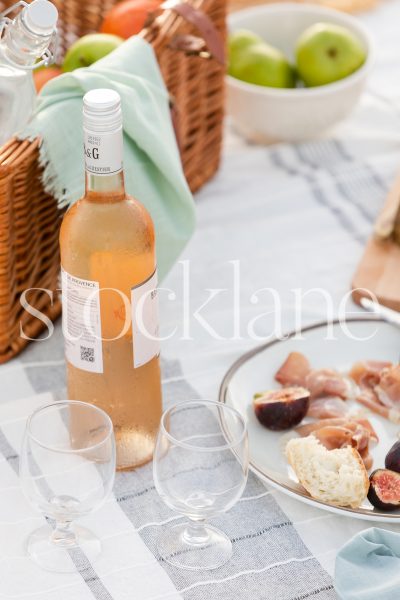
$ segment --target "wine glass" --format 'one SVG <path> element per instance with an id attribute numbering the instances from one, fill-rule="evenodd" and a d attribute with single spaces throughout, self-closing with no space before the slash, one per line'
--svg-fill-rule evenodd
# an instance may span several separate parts
<path id="1" fill-rule="evenodd" d="M 188 518 L 186 522 L 167 529 L 158 540 L 158 551 L 162 559 L 175 566 L 196 570 L 207 570 L 216 568 L 228 561 L 232 553 L 232 541 L 221 531 L 206 523 L 206 519 L 229 510 L 241 496 L 246 484 L 248 472 L 248 445 L 246 424 L 240 413 L 227 405 L 211 401 L 191 401 L 177 404 L 168 409 L 162 416 L 154 454 L 153 471 L 155 487 L 166 505 Z"/>
<path id="2" fill-rule="evenodd" d="M 111 492 L 115 474 L 116 456 L 112 422 L 109 416 L 101 409 L 93 405 L 77 401 L 60 401 L 39 408 L 28 419 L 22 446 L 20 468 L 20 479 L 23 491 L 31 503 L 49 519 L 54 520 L 54 527 L 49 522 L 30 534 L 27 540 L 27 551 L 34 561 L 47 570 L 62 572 L 71 572 L 77 569 L 72 558 L 77 555 L 76 551 L 81 549 L 90 561 L 94 560 L 101 550 L 100 540 L 90 531 L 74 523 L 75 519 L 88 514 L 101 505 Z"/>

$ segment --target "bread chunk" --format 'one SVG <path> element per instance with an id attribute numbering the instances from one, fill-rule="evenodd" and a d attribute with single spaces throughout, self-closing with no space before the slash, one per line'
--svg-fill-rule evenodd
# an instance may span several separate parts
<path id="1" fill-rule="evenodd" d="M 369 487 L 369 477 L 359 453 L 356 449 L 349 446 L 339 449 L 327 450 L 312 434 L 307 437 L 291 439 L 287 444 L 285 451 L 288 461 L 297 475 L 299 481 L 310 495 L 314 498 L 335 506 L 349 506 L 353 508 L 359 507 L 367 495 Z"/>

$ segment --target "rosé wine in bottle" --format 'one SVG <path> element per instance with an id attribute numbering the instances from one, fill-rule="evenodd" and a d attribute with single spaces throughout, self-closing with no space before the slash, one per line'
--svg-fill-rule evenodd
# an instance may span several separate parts
<path id="1" fill-rule="evenodd" d="M 151 459 L 162 409 L 158 332 L 157 281 L 154 226 L 151 217 L 142 204 L 125 193 L 122 163 L 123 153 L 122 120 L 120 97 L 114 90 L 96 89 L 85 94 L 83 111 L 86 182 L 86 194 L 66 212 L 63 220 L 60 237 L 62 276 L 63 320 L 69 398 L 96 404 L 112 417 L 117 445 L 117 469 L 130 469 L 145 463 Z"/>

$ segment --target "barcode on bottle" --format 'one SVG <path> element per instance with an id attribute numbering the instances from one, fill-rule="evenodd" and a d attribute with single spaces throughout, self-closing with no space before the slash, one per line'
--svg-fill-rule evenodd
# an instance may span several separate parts
<path id="1" fill-rule="evenodd" d="M 94 352 L 94 348 L 83 346 L 81 344 L 80 349 L 80 356 L 81 360 L 88 362 L 94 362 L 95 358 Z"/>

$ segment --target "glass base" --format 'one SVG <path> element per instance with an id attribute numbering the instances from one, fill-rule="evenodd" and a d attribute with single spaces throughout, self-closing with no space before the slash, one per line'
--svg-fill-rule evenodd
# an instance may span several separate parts
<path id="1" fill-rule="evenodd" d="M 66 573 L 81 571 L 87 568 L 87 564 L 86 557 L 91 563 L 97 558 L 101 551 L 101 542 L 92 532 L 78 525 L 72 524 L 69 528 L 71 535 L 66 539 L 56 539 L 54 528 L 49 525 L 45 525 L 32 532 L 28 538 L 26 544 L 27 553 L 40 567 L 46 570 L 55 572 Z M 81 561 L 79 555 L 75 556 L 78 550 L 84 551 L 85 559 Z"/>
<path id="2" fill-rule="evenodd" d="M 229 538 L 221 531 L 211 526 L 206 525 L 199 531 L 197 536 L 194 536 L 186 522 L 167 529 L 159 538 L 157 546 L 160 557 L 168 563 L 174 566 L 186 569 L 195 570 L 210 570 L 218 568 L 228 562 L 232 554 L 232 544 Z"/>

